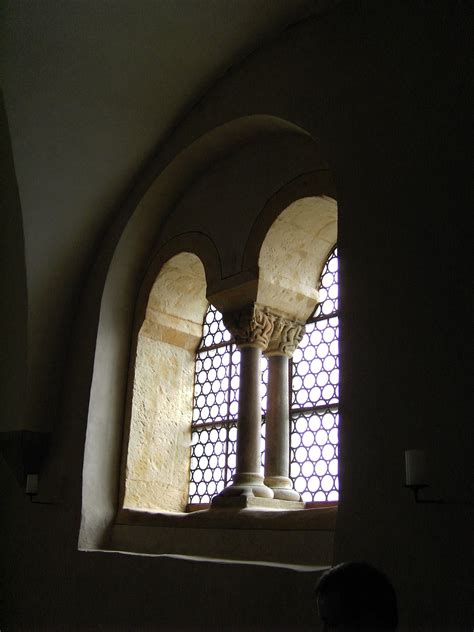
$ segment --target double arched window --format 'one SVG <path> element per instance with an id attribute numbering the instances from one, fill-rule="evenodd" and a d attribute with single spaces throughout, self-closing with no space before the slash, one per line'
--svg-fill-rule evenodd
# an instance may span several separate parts
<path id="1" fill-rule="evenodd" d="M 306 503 L 331 502 L 337 501 L 339 496 L 338 469 L 339 340 L 338 303 L 338 250 L 334 248 L 327 259 L 320 277 L 319 302 L 312 316 L 308 319 L 302 339 L 290 362 L 288 407 L 290 423 L 290 476 L 294 488 Z M 240 352 L 216 308 L 210 305 L 204 317 L 203 334 L 196 355 L 190 472 L 189 501 L 190 506 L 207 504 L 230 483 L 235 473 L 238 405 L 240 378 Z M 267 407 L 267 359 L 261 358 L 262 466 L 265 458 L 265 419 Z"/>
<path id="2" fill-rule="evenodd" d="M 337 254 L 334 248 L 337 235 L 337 205 L 334 199 L 323 195 L 299 198 L 255 224 L 239 273 L 224 278 L 211 241 L 197 234 L 167 245 L 147 282 L 137 317 L 136 351 L 133 355 L 121 485 L 121 502 L 124 509 L 180 512 L 205 506 L 298 509 L 304 504 L 338 501 L 338 372 Z"/>

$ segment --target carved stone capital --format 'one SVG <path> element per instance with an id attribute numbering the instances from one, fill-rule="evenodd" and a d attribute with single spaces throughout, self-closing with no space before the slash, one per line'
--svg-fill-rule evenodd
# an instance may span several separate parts
<path id="1" fill-rule="evenodd" d="M 264 354 L 268 356 L 275 355 L 284 355 L 291 358 L 294 352 L 300 343 L 304 334 L 305 327 L 302 323 L 275 316 L 275 318 L 272 335 L 269 343 Z"/>
<path id="2" fill-rule="evenodd" d="M 258 347 L 262 349 L 266 349 L 272 335 L 274 324 L 276 318 L 273 314 L 269 314 L 254 304 L 240 310 L 223 314 L 223 320 L 225 325 L 234 337 L 237 345 L 241 346 L 245 345 Z"/>

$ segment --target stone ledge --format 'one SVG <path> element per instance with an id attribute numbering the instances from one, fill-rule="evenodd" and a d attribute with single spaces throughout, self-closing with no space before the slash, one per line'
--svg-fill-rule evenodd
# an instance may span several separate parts
<path id="1" fill-rule="evenodd" d="M 271 563 L 280 566 L 293 566 L 308 570 L 315 567 L 331 566 L 333 562 L 335 531 L 327 529 L 316 529 L 273 528 L 269 525 L 263 525 L 259 528 L 238 526 L 234 528 L 227 526 L 208 528 L 203 524 L 196 526 L 187 525 L 182 528 L 177 528 L 171 524 L 167 526 L 147 525 L 143 524 L 116 524 L 112 529 L 106 548 L 110 550 L 149 555 L 166 555 L 190 557 L 198 557 L 204 560 L 225 560 L 231 562 L 245 562 L 251 564 Z"/>
<path id="2" fill-rule="evenodd" d="M 273 498 L 264 498 L 246 494 L 242 494 L 238 496 L 215 496 L 210 507 L 214 510 L 219 510 L 224 508 L 249 509 L 257 509 L 274 511 L 301 510 L 305 509 L 305 503 L 301 501 L 293 501 L 281 500 Z"/>
<path id="3" fill-rule="evenodd" d="M 221 507 L 187 513 L 163 512 L 151 512 L 147 510 L 123 509 L 118 512 L 116 519 L 116 525 L 130 525 L 181 528 L 220 529 L 250 529 L 285 530 L 334 531 L 336 527 L 337 511 L 337 506 L 309 509 L 285 509 L 273 507 L 249 506 L 243 508 L 237 507 Z M 286 504 L 301 504 L 288 501 L 279 501 Z M 265 499 L 253 499 L 262 503 Z"/>

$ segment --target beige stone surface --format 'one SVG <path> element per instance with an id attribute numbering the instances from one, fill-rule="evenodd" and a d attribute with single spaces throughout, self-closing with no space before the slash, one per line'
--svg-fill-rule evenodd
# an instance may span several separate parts
<path id="1" fill-rule="evenodd" d="M 140 336 L 162 341 L 189 350 L 194 350 L 198 344 L 202 335 L 202 323 L 197 323 L 179 318 L 163 313 L 150 311 L 140 330 Z"/>
<path id="2" fill-rule="evenodd" d="M 305 322 L 313 310 L 318 300 L 317 289 L 318 280 L 327 255 L 337 240 L 337 202 L 326 195 L 299 199 L 292 203 L 282 212 L 269 229 L 261 248 L 259 260 L 259 281 L 257 303 L 290 318 Z"/>
<path id="3" fill-rule="evenodd" d="M 186 505 L 188 490 L 191 430 L 190 424 L 192 408 L 195 350 L 202 334 L 202 320 L 206 307 L 204 270 L 199 258 L 189 253 L 180 253 L 164 265 L 153 286 L 147 308 L 145 320 L 139 332 L 135 364 L 130 429 L 124 481 L 124 507 L 183 511 Z"/>
<path id="4" fill-rule="evenodd" d="M 206 283 L 203 265 L 198 257 L 192 253 L 184 252 L 173 257 L 165 263 L 152 288 L 147 308 L 146 318 L 152 321 L 156 318 L 155 314 L 165 314 L 202 325 L 203 313 L 206 307 L 205 290 Z"/>
<path id="5" fill-rule="evenodd" d="M 218 287 L 209 288 L 210 292 L 208 296 L 209 302 L 213 304 L 220 312 L 232 311 L 237 310 L 254 303 L 256 299 L 258 291 L 258 270 L 253 270 L 245 275 L 243 282 L 237 274 L 235 278 L 227 279 L 221 283 Z M 254 276 L 251 280 L 246 279 L 247 274 Z M 229 282 L 233 283 L 230 286 Z"/>
<path id="6" fill-rule="evenodd" d="M 194 353 L 174 345 L 140 336 L 137 350 L 129 446 L 126 470 L 125 506 L 182 510 L 186 503 L 190 444 L 190 419 L 187 413 L 192 407 L 194 362 Z"/>

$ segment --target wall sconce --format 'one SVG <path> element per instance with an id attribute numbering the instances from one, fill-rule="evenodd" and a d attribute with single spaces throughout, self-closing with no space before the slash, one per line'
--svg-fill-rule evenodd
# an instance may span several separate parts
<path id="1" fill-rule="evenodd" d="M 444 501 L 439 499 L 421 499 L 419 496 L 420 491 L 425 488 L 429 487 L 426 457 L 425 451 L 420 449 L 411 449 L 405 451 L 405 459 L 406 481 L 405 487 L 412 490 L 414 494 L 415 503 L 436 504 L 443 504 Z"/>
<path id="2" fill-rule="evenodd" d="M 27 474 L 26 479 L 26 487 L 25 491 L 30 497 L 31 500 L 33 496 L 38 494 L 38 485 L 39 479 L 38 474 Z"/>
<path id="3" fill-rule="evenodd" d="M 26 477 L 26 481 L 25 492 L 29 496 L 31 504 L 50 505 L 54 505 L 58 503 L 52 502 L 40 501 L 33 499 L 38 495 L 39 491 L 39 475 L 29 473 Z"/>

